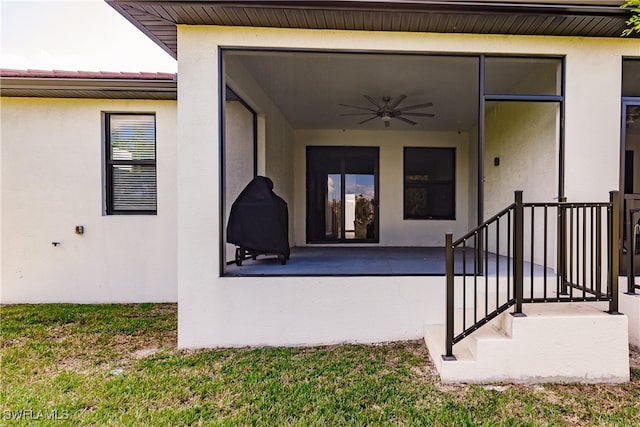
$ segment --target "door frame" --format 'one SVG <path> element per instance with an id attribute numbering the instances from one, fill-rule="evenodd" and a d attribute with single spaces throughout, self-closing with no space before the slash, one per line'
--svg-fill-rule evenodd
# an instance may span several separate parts
<path id="1" fill-rule="evenodd" d="M 379 175 L 380 147 L 376 146 L 307 146 L 305 150 L 306 162 L 306 191 L 305 240 L 307 244 L 338 244 L 367 243 L 378 244 L 380 240 L 379 236 L 380 226 L 379 203 L 380 192 L 379 183 Z M 347 174 L 345 164 L 345 157 L 349 154 L 354 152 L 367 150 L 371 153 L 375 153 L 373 164 L 374 186 L 374 197 L 373 201 L 374 217 L 374 238 L 368 239 L 347 239 L 345 236 L 345 203 L 341 203 L 341 236 L 337 239 L 320 239 L 312 238 L 312 212 L 311 205 L 313 202 L 310 196 L 312 190 L 310 171 L 310 151 L 315 149 L 322 149 L 340 151 L 340 161 L 341 165 L 340 169 L 341 181 L 341 199 L 345 201 L 345 177 Z M 326 187 L 322 196 L 326 195 Z"/>

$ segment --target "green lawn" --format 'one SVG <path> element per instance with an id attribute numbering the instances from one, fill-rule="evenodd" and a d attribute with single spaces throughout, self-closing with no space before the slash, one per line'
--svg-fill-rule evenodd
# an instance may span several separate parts
<path id="1" fill-rule="evenodd" d="M 0 425 L 19 424 L 11 419 L 20 418 L 23 425 L 38 420 L 47 425 L 434 425 L 623 425 L 640 426 L 640 369 L 632 369 L 632 382 L 621 385 L 546 385 L 454 386 L 440 384 L 423 342 L 417 341 L 375 345 L 348 345 L 308 348 L 277 348 L 176 351 L 176 304 L 144 304 L 139 305 L 53 305 L 5 306 L 0 308 L 0 354 L 1 358 Z"/>

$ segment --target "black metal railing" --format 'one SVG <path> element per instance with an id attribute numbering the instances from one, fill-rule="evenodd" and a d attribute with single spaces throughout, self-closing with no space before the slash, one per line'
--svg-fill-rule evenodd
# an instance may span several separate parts
<path id="1" fill-rule="evenodd" d="M 640 285 L 636 284 L 635 273 L 636 275 L 635 260 L 636 256 L 640 254 L 640 215 L 640 207 L 638 207 L 640 200 L 640 194 L 625 194 L 624 199 L 624 205 L 623 209 L 624 215 L 623 241 L 626 252 L 625 261 L 625 271 L 627 279 L 627 293 L 633 295 L 637 293 L 636 290 L 640 290 Z"/>
<path id="2" fill-rule="evenodd" d="M 523 316 L 522 303 L 609 301 L 609 313 L 618 313 L 618 276 L 620 248 L 619 227 L 619 201 L 617 192 L 611 192 L 609 202 L 595 203 L 569 203 L 563 200 L 552 203 L 522 203 L 522 191 L 515 191 L 515 202 L 476 228 L 454 242 L 451 234 L 445 235 L 447 300 L 446 329 L 446 353 L 443 358 L 454 359 L 452 348 L 456 344 L 512 306 L 514 316 Z"/>

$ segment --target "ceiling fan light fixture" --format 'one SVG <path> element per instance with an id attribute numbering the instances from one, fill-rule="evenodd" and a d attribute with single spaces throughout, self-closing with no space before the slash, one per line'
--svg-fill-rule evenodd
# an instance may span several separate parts
<path id="1" fill-rule="evenodd" d="M 407 98 L 404 94 L 393 99 L 389 96 L 382 97 L 382 103 L 368 95 L 363 95 L 364 98 L 371 103 L 374 108 L 347 104 L 338 104 L 342 107 L 354 108 L 362 111 L 351 113 L 339 114 L 342 116 L 372 116 L 359 122 L 358 124 L 363 124 L 371 121 L 379 117 L 384 124 L 385 128 L 390 127 L 391 119 L 395 119 L 406 123 L 410 125 L 416 125 L 418 123 L 404 116 L 427 117 L 434 117 L 435 115 L 431 113 L 419 112 L 414 112 L 416 110 L 433 106 L 433 103 L 429 102 L 403 107 L 399 105 Z"/>

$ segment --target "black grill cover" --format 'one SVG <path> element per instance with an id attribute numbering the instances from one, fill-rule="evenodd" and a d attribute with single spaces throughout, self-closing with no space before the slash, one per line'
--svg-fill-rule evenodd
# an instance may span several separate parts
<path id="1" fill-rule="evenodd" d="M 232 205 L 227 228 L 227 242 L 234 244 L 253 253 L 270 253 L 283 255 L 288 259 L 289 255 L 288 228 L 288 212 L 287 203 L 273 192 L 273 183 L 271 179 L 261 176 L 257 176 L 245 187 Z"/>

